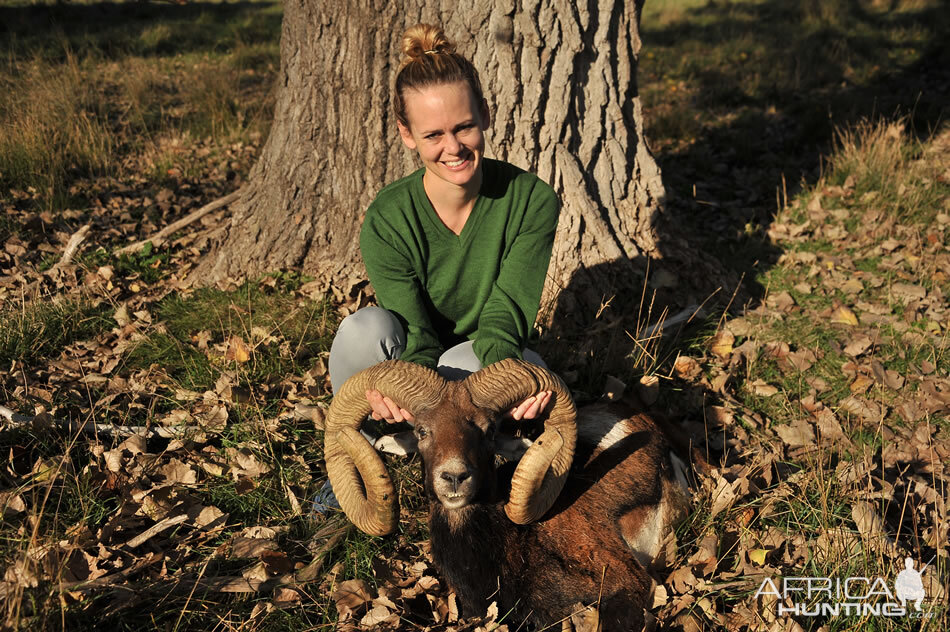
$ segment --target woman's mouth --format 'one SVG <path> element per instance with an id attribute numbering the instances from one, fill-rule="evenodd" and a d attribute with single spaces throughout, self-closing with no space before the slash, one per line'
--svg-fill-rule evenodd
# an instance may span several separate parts
<path id="1" fill-rule="evenodd" d="M 456 160 L 450 161 L 443 161 L 444 165 L 451 170 L 461 170 L 469 161 L 468 157 Z"/>

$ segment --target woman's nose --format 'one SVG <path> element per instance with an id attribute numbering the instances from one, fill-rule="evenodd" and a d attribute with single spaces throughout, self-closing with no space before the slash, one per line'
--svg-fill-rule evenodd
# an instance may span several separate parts
<path id="1" fill-rule="evenodd" d="M 445 150 L 450 153 L 457 154 L 460 150 L 462 146 L 455 134 L 447 134 L 445 138 L 446 142 L 445 146 Z"/>

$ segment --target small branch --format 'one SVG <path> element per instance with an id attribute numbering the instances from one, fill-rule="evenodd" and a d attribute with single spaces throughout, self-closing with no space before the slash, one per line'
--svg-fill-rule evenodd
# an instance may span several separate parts
<path id="1" fill-rule="evenodd" d="M 166 518 L 157 523 L 137 536 L 128 541 L 126 544 L 129 548 L 136 548 L 150 539 L 159 533 L 175 525 L 185 522 L 188 518 L 188 514 L 180 514 L 175 516 Z"/>
<path id="2" fill-rule="evenodd" d="M 84 224 L 77 232 L 72 235 L 68 241 L 61 259 L 52 267 L 50 271 L 56 270 L 69 264 L 78 250 L 80 245 L 85 239 L 90 229 L 90 224 Z"/>
<path id="3" fill-rule="evenodd" d="M 239 189 L 204 206 L 183 218 L 173 223 L 146 239 L 121 248 L 115 251 L 115 255 L 129 254 L 141 250 L 149 241 L 155 246 L 160 246 L 168 236 L 198 220 L 209 213 L 229 204 L 238 198 L 243 190 Z"/>

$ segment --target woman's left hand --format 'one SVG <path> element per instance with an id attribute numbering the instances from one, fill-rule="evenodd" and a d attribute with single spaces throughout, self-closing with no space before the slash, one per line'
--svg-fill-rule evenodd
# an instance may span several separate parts
<path id="1" fill-rule="evenodd" d="M 526 419 L 533 419 L 540 415 L 545 409 L 551 400 L 552 395 L 552 391 L 544 391 L 526 399 L 508 412 L 508 415 L 515 420 Z"/>

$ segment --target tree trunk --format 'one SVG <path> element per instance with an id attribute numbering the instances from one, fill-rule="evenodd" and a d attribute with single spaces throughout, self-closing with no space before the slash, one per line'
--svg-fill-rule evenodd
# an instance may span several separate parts
<path id="1" fill-rule="evenodd" d="M 639 297 L 646 257 L 658 257 L 654 219 L 664 194 L 659 168 L 645 144 L 636 73 L 640 45 L 638 17 L 642 1 L 599 0 L 577 3 L 570 0 L 480 0 L 465 10 L 446 0 L 359 0 L 343 4 L 317 1 L 285 0 L 281 48 L 282 59 L 275 116 L 271 132 L 243 196 L 195 276 L 203 282 L 255 276 L 271 270 L 295 267 L 347 292 L 366 279 L 358 249 L 358 234 L 364 211 L 380 188 L 418 168 L 418 159 L 399 142 L 390 99 L 404 28 L 419 22 L 439 23 L 479 70 L 493 116 L 487 153 L 538 174 L 561 195 L 562 209 L 543 307 L 549 317 L 554 314 L 553 299 L 564 289 L 569 311 L 593 309 L 612 292 L 633 289 Z"/>

